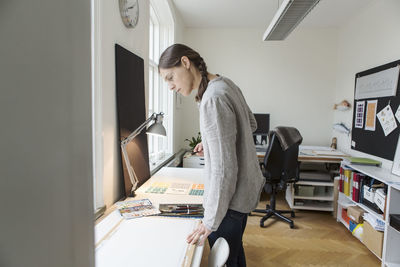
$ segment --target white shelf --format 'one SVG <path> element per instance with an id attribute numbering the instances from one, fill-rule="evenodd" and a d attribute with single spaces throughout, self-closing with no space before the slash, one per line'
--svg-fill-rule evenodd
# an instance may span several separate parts
<path id="1" fill-rule="evenodd" d="M 359 206 L 361 208 L 374 216 L 383 221 L 385 221 L 385 220 L 382 214 L 379 214 L 374 211 L 368 207 L 361 203 L 356 202 L 354 201 L 348 196 L 341 192 L 339 192 L 339 195 L 343 196 L 345 198 L 350 202 L 351 202 L 355 205 Z"/>
<path id="2" fill-rule="evenodd" d="M 389 221 L 381 214 L 374 211 L 365 205 L 354 201 L 349 197 L 340 192 L 339 191 L 338 208 L 344 207 L 348 205 L 356 205 L 383 222 L 385 222 L 385 228 L 383 240 L 383 246 L 382 257 L 378 257 L 373 251 L 370 251 L 382 261 L 382 266 L 400 267 L 400 255 L 398 252 L 398 248 L 400 245 L 400 232 L 389 225 Z M 369 177 L 386 184 L 388 187 L 388 194 L 386 198 L 386 212 L 389 214 L 400 212 L 399 204 L 400 202 L 400 177 L 392 174 L 391 170 L 374 166 L 370 166 L 350 164 L 346 164 L 342 163 L 342 166 L 347 166 L 353 170 L 364 174 Z M 339 211 L 337 220 L 342 222 L 342 218 L 339 218 Z"/>
<path id="3" fill-rule="evenodd" d="M 301 199 L 314 200 L 329 201 L 333 201 L 334 199 L 334 197 L 332 196 L 323 196 L 325 195 L 315 196 L 315 195 L 311 197 L 307 196 L 302 196 L 296 195 L 295 194 L 294 199 Z"/>
<path id="4" fill-rule="evenodd" d="M 334 184 L 333 182 L 324 182 L 320 181 L 322 182 L 316 181 L 303 181 L 301 180 L 297 182 L 294 184 L 299 185 L 306 185 L 323 186 L 332 186 L 333 188 Z"/>
<path id="5" fill-rule="evenodd" d="M 385 266 L 390 267 L 400 267 L 400 263 L 387 262 L 386 261 Z"/>
<path id="6" fill-rule="evenodd" d="M 322 203 L 317 203 L 307 204 L 299 206 L 294 205 L 293 208 L 293 209 L 310 210 L 329 211 L 333 211 L 333 203 L 331 202 L 320 202 Z"/>
<path id="7" fill-rule="evenodd" d="M 393 174 L 392 174 L 391 170 L 380 167 L 350 164 L 344 164 L 347 166 L 364 174 L 382 182 L 388 184 L 390 184 L 390 182 L 400 182 L 400 177 Z"/>

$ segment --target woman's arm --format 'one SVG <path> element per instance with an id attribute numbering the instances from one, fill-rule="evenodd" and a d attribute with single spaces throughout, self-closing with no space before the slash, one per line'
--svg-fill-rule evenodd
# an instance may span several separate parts
<path id="1" fill-rule="evenodd" d="M 237 129 L 236 116 L 234 111 L 228 100 L 222 96 L 207 99 L 201 106 L 201 118 L 202 134 L 206 141 L 208 152 L 210 158 L 208 163 L 210 172 L 205 174 L 209 176 L 209 180 L 207 198 L 205 202 L 205 209 L 203 223 L 210 231 L 216 231 L 226 213 L 236 188 L 237 176 L 238 171 L 236 149 L 236 139 Z"/>

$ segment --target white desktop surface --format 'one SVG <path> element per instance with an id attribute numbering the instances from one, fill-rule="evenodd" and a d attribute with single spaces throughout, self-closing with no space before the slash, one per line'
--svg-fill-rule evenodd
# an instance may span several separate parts
<path id="1" fill-rule="evenodd" d="M 159 266 L 172 267 L 181 266 L 187 248 L 186 237 L 196 226 L 200 219 L 194 219 L 170 218 L 155 216 L 124 220 L 114 229 L 112 228 L 120 222 L 122 218 L 116 209 L 95 226 L 96 250 L 96 267 L 142 266 L 146 267 Z M 202 173 L 203 169 L 189 168 L 176 168 L 164 167 L 139 188 L 136 192 L 136 196 L 129 199 L 137 199 L 148 198 L 157 208 L 159 203 L 202 203 L 202 196 L 145 193 L 148 186 L 155 182 L 201 183 L 203 183 Z M 203 246 L 198 246 L 195 250 L 192 262 L 192 267 L 200 265 L 203 250 Z M 101 241 L 106 234 L 107 238 Z"/>
<path id="2" fill-rule="evenodd" d="M 319 146 L 304 146 L 300 145 L 299 147 L 299 151 L 298 160 L 301 161 L 315 162 L 336 163 L 340 163 L 340 162 L 343 158 L 347 156 L 347 155 L 342 152 L 338 150 L 333 149 L 329 147 Z M 263 159 L 265 155 L 266 152 L 257 152 L 257 155 L 259 159 Z"/>

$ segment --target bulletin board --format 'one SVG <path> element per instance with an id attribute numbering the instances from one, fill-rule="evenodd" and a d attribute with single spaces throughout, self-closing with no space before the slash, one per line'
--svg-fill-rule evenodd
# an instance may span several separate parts
<path id="1" fill-rule="evenodd" d="M 121 141 L 126 138 L 146 120 L 145 97 L 144 74 L 144 60 L 128 50 L 117 44 L 116 43 L 115 48 L 116 84 L 116 96 L 117 114 L 118 130 L 119 134 L 117 142 L 120 157 L 119 157 L 122 167 L 122 176 L 124 181 L 125 193 L 125 197 L 131 194 L 132 185 L 126 164 L 122 159 L 121 146 L 120 148 Z M 150 178 L 149 160 L 147 138 L 145 130 L 126 146 L 129 160 L 138 181 L 138 187 Z"/>
<path id="2" fill-rule="evenodd" d="M 399 60 L 360 72 L 355 75 L 355 87 L 353 109 L 353 115 L 351 148 L 355 150 L 359 151 L 389 160 L 393 161 L 396 150 L 396 147 L 400 131 L 400 124 L 395 115 L 400 105 L 400 82 L 398 72 L 395 74 L 400 65 L 400 60 Z M 391 76 L 397 78 L 397 87 L 393 83 L 393 87 L 394 96 L 378 96 L 368 97 L 368 93 L 360 96 L 360 85 L 366 81 L 372 96 L 375 88 L 380 91 L 384 83 L 388 81 L 381 77 L 377 78 L 386 73 L 392 73 Z M 393 113 L 396 127 L 386 127 L 387 136 L 385 136 L 385 132 L 382 125 L 379 120 L 377 114 L 383 110 L 388 112 L 385 108 L 389 105 Z M 371 107 L 377 106 L 375 114 L 372 112 L 372 108 L 367 112 L 367 105 Z M 372 130 L 373 119 L 375 119 L 375 129 Z M 361 111 L 363 106 L 362 102 L 364 102 L 364 108 L 362 116 Z M 393 126 L 393 120 L 385 120 L 386 122 L 391 121 Z M 390 133 L 387 129 L 393 129 Z M 374 114 L 374 118 L 370 115 Z"/>

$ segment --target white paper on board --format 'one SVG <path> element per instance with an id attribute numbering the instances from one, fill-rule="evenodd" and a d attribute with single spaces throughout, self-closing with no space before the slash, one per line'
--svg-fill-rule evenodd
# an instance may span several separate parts
<path id="1" fill-rule="evenodd" d="M 365 105 L 365 101 L 357 101 L 356 104 L 355 122 L 355 128 L 363 128 L 364 124 L 364 115 Z"/>
<path id="2" fill-rule="evenodd" d="M 391 68 L 375 73 L 361 77 L 357 78 L 356 79 L 355 99 L 377 98 L 381 97 L 394 96 L 396 95 L 399 73 L 399 66 Z"/>
<path id="3" fill-rule="evenodd" d="M 390 106 L 391 105 L 388 105 L 380 111 L 377 115 L 378 119 L 380 122 L 384 132 L 385 136 L 389 135 L 391 132 L 397 128 L 397 124 L 392 110 Z"/>

